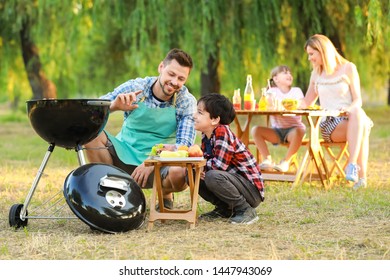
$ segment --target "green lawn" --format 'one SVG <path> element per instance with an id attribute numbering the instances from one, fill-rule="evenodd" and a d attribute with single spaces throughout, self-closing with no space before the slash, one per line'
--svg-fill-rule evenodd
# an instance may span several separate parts
<path id="1" fill-rule="evenodd" d="M 370 161 L 368 178 L 369 184 L 368 188 L 355 192 L 344 181 L 325 191 L 318 183 L 306 183 L 293 189 L 290 183 L 274 182 L 266 182 L 266 200 L 256 209 L 260 218 L 258 223 L 246 226 L 231 225 L 224 221 L 210 222 L 200 221 L 194 230 L 189 230 L 184 222 L 179 221 L 157 222 L 151 232 L 144 226 L 140 229 L 121 234 L 111 235 L 94 232 L 78 219 L 29 219 L 27 228 L 15 230 L 8 225 L 9 208 L 15 203 L 23 203 L 49 144 L 38 137 L 30 126 L 27 118 L 23 113 L 12 114 L 5 110 L 0 110 L 0 156 L 0 260 L 41 259 L 90 259 L 185 260 L 228 259 L 232 260 L 245 259 L 310 260 L 314 259 L 349 260 L 390 260 L 390 234 L 390 109 L 382 107 L 366 108 L 367 113 L 375 122 L 371 137 Z M 57 192 L 61 192 L 65 178 L 78 164 L 76 152 L 57 147 L 51 157 L 31 202 L 31 211 Z M 114 113 L 106 127 L 111 131 L 119 130 L 121 119 L 120 113 Z M 184 206 L 188 203 L 188 192 L 182 192 L 175 197 L 177 204 Z M 198 208 L 201 213 L 210 210 L 211 205 L 200 199 Z M 150 191 L 144 192 L 149 200 Z"/>

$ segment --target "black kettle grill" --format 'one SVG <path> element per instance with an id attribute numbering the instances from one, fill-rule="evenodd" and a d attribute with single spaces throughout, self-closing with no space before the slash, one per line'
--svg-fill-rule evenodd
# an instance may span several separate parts
<path id="1" fill-rule="evenodd" d="M 59 146 L 68 149 L 74 149 L 77 153 L 80 166 L 69 174 L 65 181 L 63 190 L 57 194 L 60 198 L 52 197 L 48 200 L 57 199 L 53 204 L 57 204 L 64 196 L 69 207 L 76 216 L 92 228 L 110 233 L 121 232 L 140 227 L 145 219 L 145 198 L 143 192 L 133 179 L 125 172 L 113 166 L 102 164 L 86 164 L 82 149 L 82 145 L 86 144 L 100 134 L 107 123 L 111 101 L 100 99 L 44 99 L 27 101 L 27 111 L 32 127 L 41 138 L 48 142 L 49 146 L 28 194 L 23 204 L 16 204 L 11 207 L 9 214 L 9 223 L 11 227 L 19 228 L 27 225 L 28 219 L 51 218 L 75 218 L 77 217 L 37 216 L 28 215 L 27 209 L 41 177 L 55 146 Z M 107 197 L 112 194 L 117 202 L 113 203 Z"/>

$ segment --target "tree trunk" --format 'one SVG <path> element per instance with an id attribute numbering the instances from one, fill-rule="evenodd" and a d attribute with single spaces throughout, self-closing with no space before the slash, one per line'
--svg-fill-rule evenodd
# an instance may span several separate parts
<path id="1" fill-rule="evenodd" d="M 329 37 L 329 38 L 332 42 L 337 50 L 340 54 L 341 55 L 344 57 L 345 57 L 344 55 L 344 51 L 343 51 L 341 43 L 339 34 L 337 33 L 335 34 L 334 35 Z"/>
<path id="2" fill-rule="evenodd" d="M 207 66 L 206 70 L 201 72 L 201 96 L 211 93 L 215 92 L 216 93 L 220 93 L 220 80 L 218 74 L 218 70 L 219 60 L 210 54 L 208 58 Z"/>
<path id="3" fill-rule="evenodd" d="M 30 37 L 30 24 L 27 18 L 23 23 L 20 33 L 22 53 L 24 63 L 30 85 L 32 89 L 33 95 L 33 99 L 52 98 L 56 98 L 57 96 L 56 87 L 53 82 L 47 79 L 42 69 L 38 49 Z"/>

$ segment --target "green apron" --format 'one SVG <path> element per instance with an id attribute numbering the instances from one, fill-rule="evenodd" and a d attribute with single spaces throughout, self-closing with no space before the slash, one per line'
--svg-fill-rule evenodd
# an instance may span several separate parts
<path id="1" fill-rule="evenodd" d="M 139 166 L 147 157 L 153 146 L 160 143 L 169 143 L 174 144 L 176 139 L 176 128 L 177 124 L 176 119 L 176 111 L 175 107 L 157 108 L 149 108 L 142 102 L 138 103 L 139 107 L 132 112 L 130 116 L 128 116 L 124 122 L 121 130 L 116 137 L 110 134 L 106 131 L 107 136 L 115 148 L 117 154 L 121 161 L 127 164 Z"/>

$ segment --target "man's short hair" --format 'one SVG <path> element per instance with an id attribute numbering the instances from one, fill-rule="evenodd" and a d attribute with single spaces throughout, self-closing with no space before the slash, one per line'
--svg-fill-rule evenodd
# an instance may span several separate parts
<path id="1" fill-rule="evenodd" d="M 193 62 L 191 56 L 182 50 L 180 49 L 174 48 L 169 51 L 163 61 L 164 65 L 165 65 L 169 64 L 172 60 L 176 60 L 180 65 L 184 67 L 189 67 L 191 70 L 193 67 Z"/>

